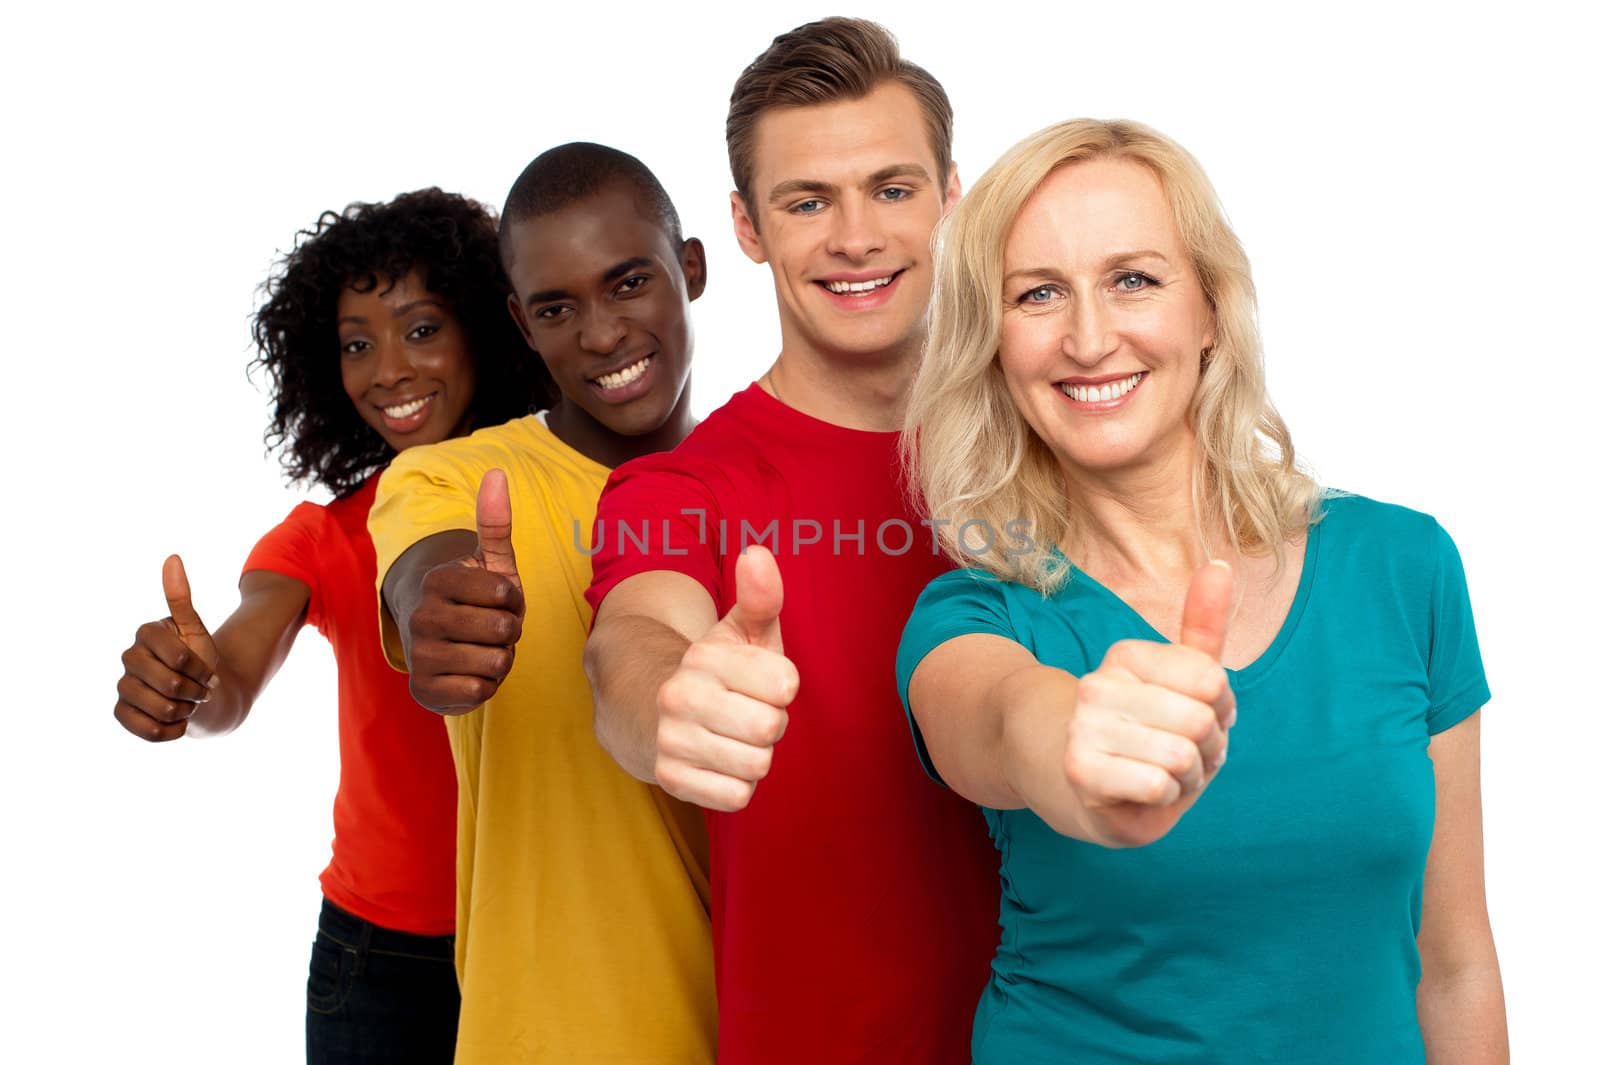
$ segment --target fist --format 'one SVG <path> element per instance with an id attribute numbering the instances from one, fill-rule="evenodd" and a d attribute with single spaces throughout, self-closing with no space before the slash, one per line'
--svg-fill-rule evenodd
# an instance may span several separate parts
<path id="1" fill-rule="evenodd" d="M 1063 769 L 1067 783 L 1079 798 L 1096 841 L 1113 846 L 1142 846 L 1163 837 L 1198 798 L 1226 760 L 1227 732 L 1236 717 L 1234 696 L 1220 658 L 1232 605 L 1233 578 L 1225 564 L 1213 563 L 1196 572 L 1185 603 L 1180 641 L 1176 644 L 1127 640 L 1112 646 L 1097 669 L 1078 680 L 1074 708 L 1070 716 Z"/>
<path id="2" fill-rule="evenodd" d="M 495 693 L 511 669 L 522 632 L 524 599 L 511 540 L 511 513 L 505 473 L 497 469 L 487 473 L 479 489 L 476 510 L 478 545 L 474 555 L 437 566 L 423 576 L 417 607 L 410 613 L 408 643 L 412 695 L 421 705 L 440 712 L 464 712 L 482 704 Z"/>
<path id="3" fill-rule="evenodd" d="M 132 734 L 154 743 L 177 739 L 186 733 L 189 720 L 217 684 L 215 671 L 219 656 L 214 641 L 192 605 L 190 588 L 180 556 L 174 555 L 166 559 L 161 578 L 170 616 L 139 626 L 133 644 L 122 654 L 123 674 L 117 685 L 118 700 L 113 713 L 117 721 Z"/>
<path id="4" fill-rule="evenodd" d="M 739 558 L 736 568 L 736 602 L 724 618 L 686 650 L 678 668 L 658 690 L 655 778 L 660 787 L 676 797 L 712 810 L 737 811 L 748 805 L 760 780 L 770 771 L 775 748 L 787 728 L 788 707 L 798 693 L 799 674 L 792 662 L 783 655 L 779 618 L 783 595 L 782 580 L 774 558 L 764 547 L 752 546 Z"/>

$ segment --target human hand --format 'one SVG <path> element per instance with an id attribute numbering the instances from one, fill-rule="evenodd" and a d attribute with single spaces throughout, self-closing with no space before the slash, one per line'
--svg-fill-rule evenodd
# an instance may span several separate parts
<path id="1" fill-rule="evenodd" d="M 736 563 L 736 603 L 725 616 L 686 650 L 678 668 L 658 690 L 655 780 L 668 793 L 711 810 L 732 811 L 744 808 L 771 767 L 774 749 L 787 726 L 787 708 L 798 692 L 799 676 L 794 664 L 784 656 L 779 617 L 783 600 L 782 578 L 774 558 L 764 547 L 750 546 Z"/>
<path id="2" fill-rule="evenodd" d="M 215 672 L 219 656 L 214 640 L 193 607 L 187 577 L 180 557 L 174 554 L 166 559 L 161 574 L 170 616 L 139 626 L 133 643 L 122 655 L 124 673 L 117 685 L 118 698 L 113 714 L 124 729 L 150 742 L 170 741 L 184 735 L 195 709 L 209 697 L 217 682 Z"/>
<path id="3" fill-rule="evenodd" d="M 1220 659 L 1232 608 L 1233 582 L 1230 568 L 1216 561 L 1196 571 L 1185 600 L 1178 644 L 1128 640 L 1112 645 L 1098 668 L 1078 680 L 1074 707 L 1070 717 L 1063 768 L 1068 785 L 1076 793 L 1095 841 L 1114 846 L 1142 846 L 1164 836 L 1193 804 L 1227 759 L 1227 732 L 1236 718 L 1235 699 Z"/>
<path id="4" fill-rule="evenodd" d="M 512 518 L 506 474 L 495 468 L 485 475 L 478 493 L 475 518 L 479 545 L 473 555 L 433 567 L 423 576 L 417 605 L 410 615 L 406 642 L 413 697 L 422 705 L 439 712 L 464 712 L 482 704 L 496 692 L 513 665 L 516 645 L 521 636 L 525 605 L 512 544 Z"/>

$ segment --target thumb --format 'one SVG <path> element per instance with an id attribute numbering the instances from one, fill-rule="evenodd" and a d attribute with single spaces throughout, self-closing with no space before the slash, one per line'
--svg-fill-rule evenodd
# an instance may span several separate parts
<path id="1" fill-rule="evenodd" d="M 170 615 L 182 638 L 188 643 L 193 638 L 210 639 L 210 634 L 192 605 L 190 585 L 180 556 L 175 554 L 167 557 L 162 570 L 163 588 Z"/>
<path id="2" fill-rule="evenodd" d="M 476 504 L 476 521 L 478 540 L 478 555 L 489 572 L 508 577 L 520 585 L 511 538 L 512 522 L 508 483 L 504 470 L 492 469 L 486 473 L 480 486 Z"/>
<path id="3" fill-rule="evenodd" d="M 736 563 L 736 603 L 724 618 L 746 642 L 778 651 L 782 650 L 779 617 L 783 602 L 782 578 L 774 557 L 765 547 L 753 545 L 746 548 Z"/>
<path id="4" fill-rule="evenodd" d="M 1196 571 L 1186 596 L 1182 617 L 1179 643 L 1203 652 L 1213 658 L 1220 659 L 1232 613 L 1234 582 L 1230 566 L 1224 561 L 1214 560 Z"/>

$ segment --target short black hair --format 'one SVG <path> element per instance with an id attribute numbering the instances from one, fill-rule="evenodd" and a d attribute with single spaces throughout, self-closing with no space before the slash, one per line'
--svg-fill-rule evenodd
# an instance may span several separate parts
<path id="1" fill-rule="evenodd" d="M 471 410 L 473 427 L 492 426 L 551 404 L 556 390 L 542 361 L 527 348 L 505 304 L 511 289 L 499 263 L 495 215 L 483 204 L 433 187 L 400 195 L 385 203 L 353 203 L 340 212 L 324 211 L 313 227 L 303 230 L 262 287 L 265 297 L 253 320 L 253 337 L 258 351 L 250 369 L 263 368 L 270 379 L 274 414 L 264 437 L 269 448 L 278 448 L 289 480 L 318 482 L 337 496 L 346 496 L 394 457 L 394 450 L 360 416 L 342 386 L 337 318 L 339 295 L 348 286 L 364 292 L 418 271 L 424 286 L 451 310 L 465 331 L 476 379 Z"/>
<path id="2" fill-rule="evenodd" d="M 676 250 L 683 244 L 681 224 L 675 206 L 654 173 L 634 155 L 604 145 L 588 142 L 572 142 L 547 150 L 530 162 L 515 181 L 502 208 L 499 233 L 501 260 L 507 272 L 511 267 L 510 229 L 523 220 L 550 215 L 598 193 L 617 182 L 624 183 L 633 192 L 642 212 L 658 224 Z"/>

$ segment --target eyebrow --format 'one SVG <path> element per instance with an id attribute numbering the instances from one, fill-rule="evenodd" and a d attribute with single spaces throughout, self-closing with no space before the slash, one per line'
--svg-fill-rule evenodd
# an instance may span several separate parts
<path id="1" fill-rule="evenodd" d="M 429 297 L 422 297 L 395 308 L 391 313 L 391 317 L 400 317 L 420 307 L 429 305 L 443 309 L 442 303 L 436 299 Z M 348 315 L 338 318 L 336 325 L 348 324 L 361 325 L 367 324 L 367 320 L 364 316 L 356 315 Z"/>
<path id="2" fill-rule="evenodd" d="M 1171 264 L 1165 255 L 1149 249 L 1115 253 L 1105 258 L 1104 262 L 1106 266 L 1110 266 L 1142 259 L 1158 259 L 1164 264 Z M 1009 272 L 1004 276 L 1002 283 L 1007 284 L 1019 278 L 1050 277 L 1057 276 L 1058 270 L 1048 267 L 1030 267 Z"/>
<path id="3" fill-rule="evenodd" d="M 648 257 L 636 256 L 617 263 L 608 269 L 602 277 L 602 284 L 614 281 L 635 270 L 656 265 Z M 530 294 L 524 302 L 525 306 L 557 300 L 573 298 L 572 294 L 562 289 L 553 289 Z"/>
<path id="4" fill-rule="evenodd" d="M 932 180 L 926 169 L 917 163 L 900 163 L 887 166 L 872 173 L 860 183 L 860 187 L 867 188 L 896 179 L 912 179 L 931 184 Z M 814 193 L 822 195 L 836 195 L 840 187 L 832 183 L 813 179 L 793 179 L 776 184 L 769 195 L 769 205 L 796 193 Z"/>

